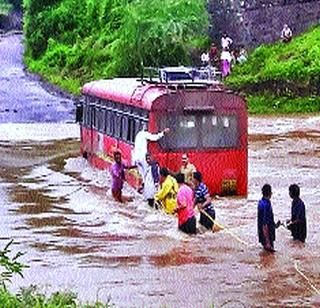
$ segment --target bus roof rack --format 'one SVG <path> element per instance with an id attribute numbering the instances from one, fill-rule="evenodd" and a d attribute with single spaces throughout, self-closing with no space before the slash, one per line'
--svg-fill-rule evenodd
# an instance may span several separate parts
<path id="1" fill-rule="evenodd" d="M 200 69 L 191 67 L 180 66 L 178 67 L 167 67 L 163 68 L 147 67 L 143 67 L 141 79 L 142 83 L 160 84 L 164 84 L 169 86 L 174 85 L 173 87 L 177 88 L 192 87 L 207 87 L 215 83 L 219 83 L 216 77 L 216 74 L 212 74 L 213 71 L 216 72 L 215 68 L 209 67 Z"/>

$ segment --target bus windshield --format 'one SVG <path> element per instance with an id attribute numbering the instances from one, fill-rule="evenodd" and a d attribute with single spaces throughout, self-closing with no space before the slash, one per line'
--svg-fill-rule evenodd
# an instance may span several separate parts
<path id="1" fill-rule="evenodd" d="M 168 114 L 159 119 L 158 124 L 161 129 L 168 127 L 170 128 L 170 133 L 160 140 L 161 147 L 167 150 L 213 148 L 237 148 L 239 145 L 239 138 L 238 121 L 236 115 L 226 115 L 220 114 L 218 115 L 211 113 L 182 114 L 184 115 Z"/>

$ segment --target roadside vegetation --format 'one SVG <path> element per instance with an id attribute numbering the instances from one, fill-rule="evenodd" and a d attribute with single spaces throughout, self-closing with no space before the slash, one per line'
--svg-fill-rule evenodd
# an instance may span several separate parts
<path id="1" fill-rule="evenodd" d="M 296 37 L 289 43 L 276 42 L 275 44 L 263 45 L 254 50 L 250 55 L 247 61 L 241 65 L 236 66 L 232 74 L 227 80 L 227 84 L 232 87 L 245 93 L 248 98 L 250 113 L 297 113 L 320 112 L 320 47 L 319 43 L 320 39 L 320 26 L 312 28 L 304 34 Z"/>
<path id="2" fill-rule="evenodd" d="M 7 15 L 10 11 L 12 9 L 12 5 L 7 2 L 6 0 L 0 0 L 0 16 L 3 15 Z"/>
<path id="3" fill-rule="evenodd" d="M 0 16 L 3 15 L 7 15 L 13 10 L 21 10 L 22 8 L 22 4 L 23 0 L 0 0 Z"/>
<path id="4" fill-rule="evenodd" d="M 11 246 L 14 241 L 10 241 L 3 250 L 0 250 L 0 308 L 34 308 L 32 307 L 40 308 L 62 308 L 66 307 L 70 308 L 74 308 L 78 307 L 83 308 L 106 308 L 111 307 L 110 304 L 105 304 L 98 302 L 91 304 L 80 304 L 75 293 L 71 292 L 58 292 L 54 293 L 50 296 L 47 296 L 38 291 L 37 287 L 33 286 L 21 289 L 16 295 L 8 290 L 8 286 L 11 282 L 12 277 L 18 275 L 23 277 L 23 270 L 29 266 L 22 263 L 17 260 L 24 254 L 19 251 L 16 255 L 12 256 Z"/>
<path id="5" fill-rule="evenodd" d="M 207 31 L 208 25 L 208 14 L 206 10 L 206 1 L 172 0 L 51 0 L 24 0 L 25 61 L 28 67 L 32 72 L 39 73 L 46 79 L 75 94 L 79 94 L 80 86 L 85 82 L 95 79 L 119 76 L 140 76 L 142 66 L 183 65 L 191 64 L 192 55 L 208 43 Z"/>

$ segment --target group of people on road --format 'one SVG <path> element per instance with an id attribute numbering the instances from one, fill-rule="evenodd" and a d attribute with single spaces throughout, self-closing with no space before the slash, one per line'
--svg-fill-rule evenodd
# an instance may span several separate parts
<path id="1" fill-rule="evenodd" d="M 291 214 L 291 218 L 287 220 L 284 223 L 279 220 L 276 224 L 274 219 L 273 210 L 271 203 L 272 189 L 269 184 L 265 184 L 262 188 L 262 198 L 258 204 L 258 235 L 259 241 L 263 247 L 267 251 L 274 252 L 274 243 L 276 236 L 275 230 L 282 225 L 291 231 L 292 236 L 294 240 L 300 241 L 304 243 L 307 235 L 307 229 L 305 205 L 300 196 L 300 188 L 297 184 L 293 184 L 289 186 L 289 195 L 292 199 Z"/>

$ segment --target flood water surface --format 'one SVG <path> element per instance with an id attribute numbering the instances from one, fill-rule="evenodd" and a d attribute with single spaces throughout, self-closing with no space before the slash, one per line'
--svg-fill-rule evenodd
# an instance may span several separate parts
<path id="1" fill-rule="evenodd" d="M 114 202 L 111 197 L 110 188 L 111 181 L 108 172 L 94 169 L 79 155 L 79 128 L 73 124 L 10 124 L 0 124 L 0 192 L 1 242 L 2 248 L 12 237 L 15 241 L 13 250 L 27 252 L 21 259 L 31 267 L 24 270 L 24 279 L 15 277 L 13 289 L 32 284 L 40 285 L 41 290 L 49 293 L 58 290 L 74 290 L 82 301 L 109 300 L 117 307 L 228 307 L 319 307 L 320 271 L 319 205 L 320 151 L 320 117 L 284 118 L 271 118 L 253 117 L 249 123 L 249 193 L 247 198 L 214 198 L 218 221 L 227 228 L 217 233 L 205 233 L 188 237 L 177 230 L 177 220 L 161 212 L 150 209 L 137 193 L 127 185 L 124 192 L 135 196 L 134 201 L 125 205 Z M 256 211 L 262 185 L 267 182 L 271 184 L 274 192 L 272 199 L 275 218 L 283 220 L 289 218 L 291 203 L 288 193 L 288 185 L 298 183 L 301 187 L 301 196 L 307 206 L 308 232 L 307 242 L 303 244 L 293 242 L 288 231 L 282 227 L 278 229 L 275 246 L 277 251 L 274 255 L 263 252 L 257 242 Z"/>

